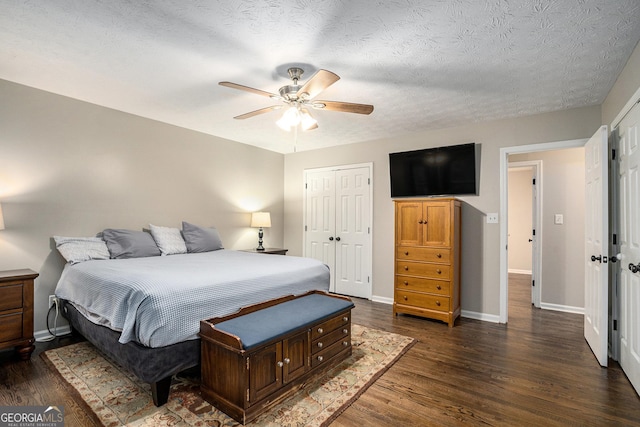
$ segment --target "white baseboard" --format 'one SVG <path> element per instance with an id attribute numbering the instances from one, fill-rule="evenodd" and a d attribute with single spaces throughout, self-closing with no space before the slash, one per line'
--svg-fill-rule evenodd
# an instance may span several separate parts
<path id="1" fill-rule="evenodd" d="M 461 311 L 461 316 L 467 318 L 484 321 L 495 323 L 499 323 L 499 316 L 485 313 L 481 313 L 464 310 Z"/>
<path id="2" fill-rule="evenodd" d="M 546 303 L 541 302 L 540 307 L 542 309 L 558 311 L 570 313 L 580 314 L 584 314 L 584 307 L 578 307 Z"/>
<path id="3" fill-rule="evenodd" d="M 52 337 L 47 330 L 42 330 L 34 332 L 34 337 L 37 342 L 43 341 Z M 71 333 L 71 329 L 69 325 L 63 325 L 65 326 L 60 326 L 51 331 L 57 336 L 66 335 Z"/>
<path id="4" fill-rule="evenodd" d="M 371 301 L 376 302 L 392 305 L 394 301 L 393 298 L 392 298 L 377 296 L 373 295 L 375 296 L 372 296 Z"/>
<path id="5" fill-rule="evenodd" d="M 530 275 L 532 274 L 532 270 L 511 269 L 508 269 L 508 273 L 521 274 L 525 274 Z"/>

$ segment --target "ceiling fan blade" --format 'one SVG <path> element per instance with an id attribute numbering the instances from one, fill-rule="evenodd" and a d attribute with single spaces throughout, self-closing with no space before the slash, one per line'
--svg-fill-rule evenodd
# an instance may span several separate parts
<path id="1" fill-rule="evenodd" d="M 238 84 L 230 82 L 224 81 L 219 83 L 219 85 L 231 88 L 245 91 L 259 95 L 270 97 L 276 99 L 280 99 L 281 97 L 279 95 L 261 90 Z"/>
<path id="2" fill-rule="evenodd" d="M 328 87 L 341 78 L 334 73 L 320 68 L 297 92 L 297 96 L 302 98 L 302 94 L 306 93 L 306 99 L 311 99 L 313 98 Z"/>
<path id="3" fill-rule="evenodd" d="M 280 105 L 275 105 L 273 106 L 267 107 L 257 110 L 253 111 L 234 117 L 234 119 L 240 119 L 240 120 L 249 118 L 272 111 L 280 109 L 284 106 Z"/>
<path id="4" fill-rule="evenodd" d="M 370 114 L 374 109 L 374 105 L 352 103 L 335 101 L 315 100 L 309 104 L 314 108 L 332 111 L 346 112 L 362 114 Z"/>

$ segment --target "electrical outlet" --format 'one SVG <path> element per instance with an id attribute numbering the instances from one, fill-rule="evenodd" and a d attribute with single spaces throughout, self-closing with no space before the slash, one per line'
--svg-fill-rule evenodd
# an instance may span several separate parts
<path id="1" fill-rule="evenodd" d="M 49 295 L 49 302 L 48 306 L 49 308 L 53 306 L 56 302 L 56 296 L 54 295 Z"/>
<path id="2" fill-rule="evenodd" d="M 488 213 L 486 218 L 486 222 L 489 223 L 498 223 L 498 213 Z"/>

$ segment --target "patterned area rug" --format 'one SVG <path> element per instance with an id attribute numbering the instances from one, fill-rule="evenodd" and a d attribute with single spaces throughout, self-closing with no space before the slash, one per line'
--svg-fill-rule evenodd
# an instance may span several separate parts
<path id="1" fill-rule="evenodd" d="M 202 399 L 199 390 L 199 380 L 197 376 L 180 375 L 173 377 L 169 402 L 159 409 L 152 404 L 150 387 L 105 357 L 87 341 L 43 352 L 42 357 L 57 371 L 95 416 L 96 420 L 107 426 L 239 426 L 237 422 Z M 334 368 L 310 382 L 302 389 L 249 424 L 253 426 L 319 426 L 328 425 L 413 345 L 415 339 L 353 324 L 352 329 L 353 355 Z"/>

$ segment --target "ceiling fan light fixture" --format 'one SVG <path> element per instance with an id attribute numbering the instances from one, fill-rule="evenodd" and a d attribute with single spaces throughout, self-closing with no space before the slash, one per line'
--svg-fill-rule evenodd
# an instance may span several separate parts
<path id="1" fill-rule="evenodd" d="M 317 122 L 317 120 L 312 117 L 306 109 L 302 109 L 300 113 L 300 124 L 302 129 L 306 131 L 315 129 L 318 127 Z"/>
<path id="2" fill-rule="evenodd" d="M 286 131 L 290 131 L 292 127 L 297 126 L 300 122 L 301 118 L 300 117 L 300 113 L 296 107 L 292 106 L 285 111 L 280 119 L 276 123 L 280 128 Z"/>

